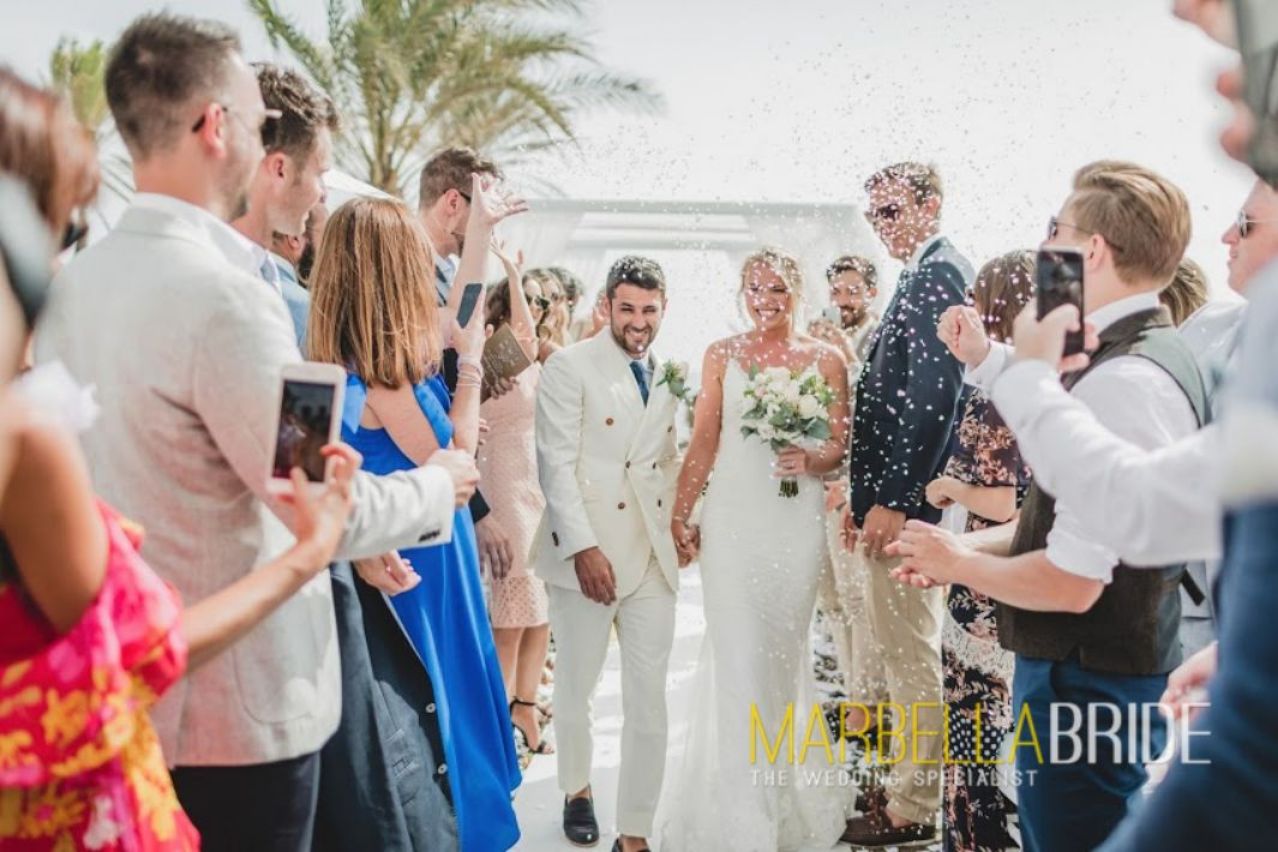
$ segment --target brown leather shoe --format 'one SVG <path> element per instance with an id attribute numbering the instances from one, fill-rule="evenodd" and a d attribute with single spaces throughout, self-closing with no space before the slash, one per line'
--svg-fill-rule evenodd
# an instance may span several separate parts
<path id="1" fill-rule="evenodd" d="M 872 812 L 884 810 L 889 802 L 885 788 L 874 786 L 865 788 L 855 799 L 855 807 L 858 813 L 865 815 Z"/>
<path id="2" fill-rule="evenodd" d="M 841 840 L 856 848 L 873 849 L 896 846 L 911 846 L 929 843 L 936 839 L 937 831 L 934 825 L 918 823 L 911 823 L 898 828 L 893 826 L 885 811 L 879 810 L 860 817 L 848 820 Z"/>

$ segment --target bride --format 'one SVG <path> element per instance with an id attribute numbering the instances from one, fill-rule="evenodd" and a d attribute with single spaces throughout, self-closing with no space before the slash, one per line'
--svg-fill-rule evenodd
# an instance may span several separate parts
<path id="1" fill-rule="evenodd" d="M 840 354 L 832 347 L 793 330 L 803 283 L 796 258 L 775 249 L 763 249 L 750 256 L 742 268 L 741 291 L 754 330 L 713 343 L 706 354 L 691 443 L 679 479 L 671 529 L 683 565 L 700 555 L 706 629 L 694 688 L 691 721 L 680 775 L 673 780 L 661 831 L 661 848 L 675 852 L 698 850 L 787 850 L 810 846 L 829 849 L 840 839 L 853 791 L 837 784 L 839 764 L 829 761 L 821 742 L 831 742 L 838 760 L 837 741 L 820 730 L 823 720 L 813 710 L 815 701 L 809 636 L 819 578 L 826 558 L 822 477 L 844 461 L 849 425 L 847 369 Z M 837 397 L 829 409 L 832 438 L 815 448 L 790 448 L 776 454 L 759 437 L 742 437 L 741 425 L 751 368 L 782 367 L 796 373 L 815 365 Z M 780 497 L 778 477 L 798 478 L 798 496 Z M 699 527 L 690 525 L 691 511 L 709 478 Z M 790 713 L 793 746 L 779 737 Z M 810 738 L 805 763 L 792 761 Z"/>

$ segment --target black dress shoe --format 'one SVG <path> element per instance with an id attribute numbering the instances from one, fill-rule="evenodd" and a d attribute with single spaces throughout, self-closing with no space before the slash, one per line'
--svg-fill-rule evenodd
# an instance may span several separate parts
<path id="1" fill-rule="evenodd" d="M 594 810 L 592 796 L 573 799 L 565 799 L 563 814 L 563 829 L 566 837 L 574 845 L 585 847 L 595 846 L 600 840 L 599 829 Z"/>
<path id="2" fill-rule="evenodd" d="M 887 847 L 910 847 L 927 844 L 936 839 L 937 832 L 934 824 L 910 823 L 899 828 L 892 825 L 885 811 L 873 811 L 867 815 L 848 820 L 841 841 L 860 849 L 877 849 Z"/>
<path id="3" fill-rule="evenodd" d="M 612 848 L 612 852 L 623 852 L 623 848 L 622 843 L 619 836 L 615 841 Z M 647 846 L 638 852 L 652 852 Z"/>

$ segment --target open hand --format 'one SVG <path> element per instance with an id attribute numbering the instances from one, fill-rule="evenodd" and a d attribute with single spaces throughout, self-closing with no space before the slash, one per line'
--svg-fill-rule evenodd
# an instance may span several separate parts
<path id="1" fill-rule="evenodd" d="M 508 217 L 525 212 L 530 208 L 525 199 L 514 195 L 502 188 L 497 180 L 489 176 L 482 176 L 477 173 L 472 173 L 471 217 L 477 217 L 480 223 L 490 229 Z"/>

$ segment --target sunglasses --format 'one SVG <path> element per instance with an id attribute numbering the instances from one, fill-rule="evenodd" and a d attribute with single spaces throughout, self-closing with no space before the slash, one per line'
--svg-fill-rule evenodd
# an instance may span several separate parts
<path id="1" fill-rule="evenodd" d="M 872 223 L 879 221 L 894 221 L 901 215 L 902 210 L 899 204 L 893 202 L 881 206 L 868 211 L 864 216 Z"/>
<path id="2" fill-rule="evenodd" d="M 77 245 L 86 237 L 89 231 L 89 227 L 86 223 L 74 222 L 69 222 L 66 227 L 62 236 L 61 245 L 61 250 L 65 250 Z"/>
<path id="3" fill-rule="evenodd" d="M 1111 248 L 1116 251 L 1122 251 L 1122 248 L 1117 244 L 1111 241 L 1102 234 L 1085 229 L 1073 223 L 1062 220 L 1055 216 L 1050 217 L 1047 229 L 1047 240 L 1055 240 L 1058 236 L 1062 227 L 1077 231 L 1088 236 L 1101 236 Z"/>
<path id="4" fill-rule="evenodd" d="M 278 120 L 282 118 L 283 114 L 282 110 L 268 108 L 263 111 L 263 124 L 268 120 Z M 191 132 L 198 132 L 205 126 L 206 122 L 207 114 L 201 114 L 191 128 Z M 217 103 L 226 114 L 234 114 L 233 110 L 225 104 Z M 261 132 L 261 127 L 259 127 L 257 132 Z"/>
<path id="5" fill-rule="evenodd" d="M 1249 237 L 1257 224 L 1272 224 L 1278 221 L 1278 220 L 1260 220 L 1254 218 L 1244 210 L 1240 210 L 1237 216 L 1236 225 L 1241 239 L 1245 239 Z"/>
<path id="6" fill-rule="evenodd" d="M 527 295 L 525 296 L 527 304 L 531 307 L 536 307 L 543 311 L 548 310 L 551 304 L 550 300 L 542 296 L 535 296 Z"/>

